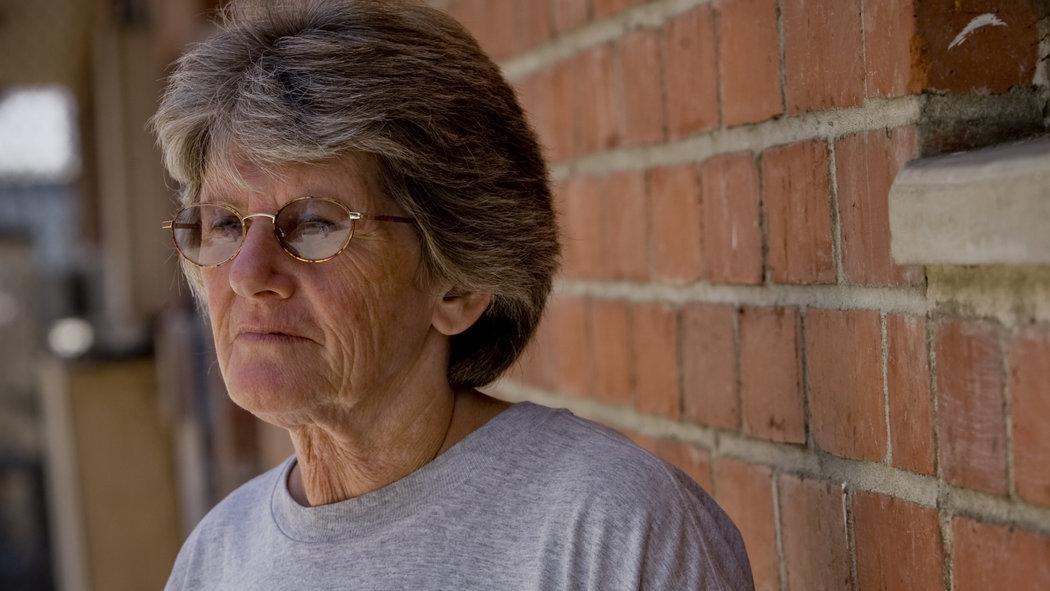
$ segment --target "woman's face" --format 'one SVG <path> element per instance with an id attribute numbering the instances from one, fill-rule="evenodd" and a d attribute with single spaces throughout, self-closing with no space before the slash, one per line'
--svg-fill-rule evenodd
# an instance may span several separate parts
<path id="1" fill-rule="evenodd" d="M 358 220 L 351 242 L 337 257 L 322 263 L 298 262 L 281 249 L 269 218 L 254 217 L 237 257 L 217 267 L 202 269 L 207 305 L 221 371 L 233 402 L 267 421 L 288 428 L 317 420 L 318 413 L 340 412 L 352 406 L 379 402 L 383 396 L 423 373 L 446 370 L 431 321 L 441 295 L 418 281 L 421 257 L 420 245 L 410 224 Z M 206 177 L 200 201 L 229 203 L 242 214 L 275 212 L 287 202 L 306 196 L 327 197 L 362 213 L 404 215 L 376 190 L 369 161 L 354 155 L 322 164 L 293 164 L 272 174 L 244 161 L 237 166 L 249 189 L 221 179 Z M 286 333 L 287 338 L 265 333 Z"/>

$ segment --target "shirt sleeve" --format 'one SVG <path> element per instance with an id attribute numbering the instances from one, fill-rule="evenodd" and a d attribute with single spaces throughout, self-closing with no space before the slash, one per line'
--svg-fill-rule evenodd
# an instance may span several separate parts
<path id="1" fill-rule="evenodd" d="M 584 488 L 587 492 L 573 503 L 573 512 L 562 522 L 569 540 L 562 546 L 561 576 L 555 579 L 557 588 L 581 589 L 754 591 L 752 573 L 744 545 L 738 530 L 718 504 L 695 482 L 681 470 L 640 449 L 611 460 L 600 477 L 592 473 L 580 476 L 593 479 Z"/>
<path id="2" fill-rule="evenodd" d="M 207 580 L 207 569 L 213 567 L 204 560 L 206 553 L 206 544 L 203 539 L 207 533 L 208 518 L 206 517 L 198 523 L 185 540 L 176 558 L 171 572 L 163 591 L 178 591 L 201 590 L 209 588 L 203 582 Z M 214 544 L 214 551 L 219 548 L 219 544 Z"/>
<path id="3" fill-rule="evenodd" d="M 641 552 L 643 557 L 638 589 L 680 589 L 753 591 L 754 587 L 750 565 L 742 539 L 736 527 L 712 498 L 688 476 L 673 466 L 664 465 L 669 474 L 667 486 L 656 486 L 654 496 L 664 501 L 658 504 L 649 503 L 644 511 L 649 517 Z"/>

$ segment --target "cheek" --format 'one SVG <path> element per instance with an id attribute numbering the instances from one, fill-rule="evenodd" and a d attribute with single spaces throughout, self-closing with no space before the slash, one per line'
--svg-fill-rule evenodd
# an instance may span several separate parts
<path id="1" fill-rule="evenodd" d="M 210 309 L 213 304 L 220 303 L 224 295 L 224 291 L 230 291 L 228 282 L 222 268 L 207 268 L 201 270 L 201 276 L 204 289 L 203 296 Z M 222 289 L 225 284 L 226 290 Z"/>
<path id="2" fill-rule="evenodd" d="M 203 297 L 207 306 L 207 312 L 217 352 L 221 362 L 225 364 L 225 358 L 228 353 L 227 343 L 229 311 L 234 295 L 229 283 L 227 274 L 223 267 L 202 269 Z"/>
<path id="3" fill-rule="evenodd" d="M 427 294 L 415 283 L 415 263 L 370 264 L 366 261 L 352 261 L 331 272 L 319 286 L 315 300 L 318 304 L 317 310 L 323 319 L 325 330 L 331 337 L 334 348 L 330 353 L 340 358 L 336 366 L 343 371 L 368 369 L 373 370 L 382 366 L 392 370 L 417 352 L 430 327 L 432 304 Z"/>

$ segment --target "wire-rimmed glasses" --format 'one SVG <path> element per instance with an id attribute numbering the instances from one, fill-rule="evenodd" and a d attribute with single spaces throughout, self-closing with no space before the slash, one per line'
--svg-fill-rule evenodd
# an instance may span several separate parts
<path id="1" fill-rule="evenodd" d="M 288 255 L 300 261 L 318 263 L 332 259 L 345 249 L 353 235 L 356 221 L 362 219 L 387 222 L 414 223 L 412 218 L 386 215 L 371 215 L 351 210 L 341 203 L 330 199 L 314 197 L 304 197 L 287 203 L 274 214 L 254 213 L 244 216 L 231 206 L 219 203 L 204 203 L 192 205 L 179 210 L 172 219 L 162 222 L 162 229 L 171 229 L 174 245 L 181 256 L 199 267 L 212 267 L 220 265 L 235 257 L 243 244 L 251 218 L 259 217 L 269 218 L 274 226 L 274 234 L 282 248 Z"/>

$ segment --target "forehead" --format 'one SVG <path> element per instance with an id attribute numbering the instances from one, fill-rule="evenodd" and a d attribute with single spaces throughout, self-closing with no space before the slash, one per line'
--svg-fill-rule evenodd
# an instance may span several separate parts
<path id="1" fill-rule="evenodd" d="M 364 154 L 352 153 L 320 162 L 279 164 L 275 165 L 261 164 L 237 155 L 232 155 L 223 161 L 214 161 L 207 166 L 199 197 L 201 202 L 218 201 L 245 208 L 265 207 L 277 207 L 295 199 L 308 196 L 336 199 L 351 207 L 362 208 L 375 206 L 380 198 L 373 159 Z"/>

